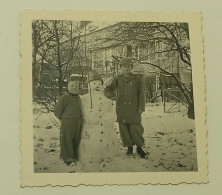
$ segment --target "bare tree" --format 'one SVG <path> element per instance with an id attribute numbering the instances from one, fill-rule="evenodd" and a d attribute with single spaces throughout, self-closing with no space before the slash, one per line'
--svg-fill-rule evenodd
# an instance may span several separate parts
<path id="1" fill-rule="evenodd" d="M 184 84 L 179 76 L 179 72 L 183 69 L 185 69 L 191 72 L 191 59 L 190 52 L 189 29 L 187 23 L 164 23 L 132 22 L 122 22 L 111 28 L 107 28 L 107 36 L 97 39 L 98 45 L 103 45 L 105 49 L 115 47 L 122 45 L 138 45 L 142 47 L 144 44 L 148 45 L 148 51 L 143 55 L 138 56 L 132 55 L 132 51 L 129 52 L 127 56 L 135 59 L 138 63 L 154 67 L 159 70 L 159 72 L 169 75 L 176 81 L 177 85 L 181 91 L 185 98 L 189 107 L 188 110 L 188 118 L 194 118 L 194 106 L 192 88 L 188 87 L 185 83 Z M 191 79 L 191 87 L 192 85 L 192 76 Z"/>
<path id="2" fill-rule="evenodd" d="M 33 81 L 34 91 L 36 91 L 35 87 L 38 86 L 44 93 L 40 93 L 38 98 L 46 97 L 55 103 L 57 95 L 62 95 L 64 88 L 65 80 L 70 74 L 70 67 L 72 64 L 74 59 L 81 47 L 80 32 L 77 22 L 70 21 L 54 20 L 37 20 L 32 22 L 33 38 L 33 51 L 32 55 L 33 63 Z M 45 70 L 50 76 L 49 80 L 45 81 L 40 78 Z"/>

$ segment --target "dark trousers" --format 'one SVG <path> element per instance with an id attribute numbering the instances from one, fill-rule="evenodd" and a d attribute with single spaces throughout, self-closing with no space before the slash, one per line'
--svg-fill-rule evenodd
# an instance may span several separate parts
<path id="1" fill-rule="evenodd" d="M 60 139 L 60 158 L 65 162 L 71 162 L 75 160 L 78 160 L 78 149 L 81 137 L 82 118 L 68 118 L 67 119 L 63 119 L 61 120 Z"/>
<path id="2" fill-rule="evenodd" d="M 143 137 L 144 129 L 142 125 L 143 124 L 131 124 L 119 123 L 119 127 L 120 135 L 123 145 L 128 147 L 136 145 L 136 146 L 141 147 L 144 145 L 144 139 Z"/>

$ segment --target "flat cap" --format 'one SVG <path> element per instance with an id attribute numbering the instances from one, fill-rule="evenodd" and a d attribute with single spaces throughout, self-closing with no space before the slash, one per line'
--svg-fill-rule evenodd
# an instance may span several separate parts
<path id="1" fill-rule="evenodd" d="M 132 65 L 133 65 L 133 60 L 129 58 L 122 58 L 121 60 L 120 58 L 119 64 L 120 66 L 125 64 Z"/>

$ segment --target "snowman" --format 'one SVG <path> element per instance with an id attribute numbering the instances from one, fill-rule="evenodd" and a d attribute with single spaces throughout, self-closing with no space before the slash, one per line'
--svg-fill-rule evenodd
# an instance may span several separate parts
<path id="1" fill-rule="evenodd" d="M 114 123 L 116 120 L 116 115 L 112 104 L 112 100 L 106 98 L 103 93 L 103 82 L 99 74 L 95 70 L 88 73 L 88 86 L 89 92 L 81 97 L 83 119 L 82 134 L 79 149 L 79 161 L 84 167 L 86 171 L 88 166 L 88 171 L 98 170 L 98 166 L 103 169 L 108 167 L 106 165 L 111 162 L 119 153 L 118 148 L 119 144 L 116 133 L 114 130 Z"/>

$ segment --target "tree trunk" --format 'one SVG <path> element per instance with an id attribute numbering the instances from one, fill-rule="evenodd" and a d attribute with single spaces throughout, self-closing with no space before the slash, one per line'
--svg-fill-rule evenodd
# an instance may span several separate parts
<path id="1" fill-rule="evenodd" d="M 58 84 L 59 90 L 59 95 L 60 97 L 63 93 L 63 83 L 62 74 L 63 76 L 62 71 L 60 67 L 59 72 Z"/>
<path id="2" fill-rule="evenodd" d="M 188 118 L 193 119 L 195 119 L 194 108 L 194 104 L 192 103 L 193 104 L 189 104 L 188 107 Z"/>
<path id="3" fill-rule="evenodd" d="M 195 119 L 194 102 L 193 93 L 193 86 L 191 83 L 191 88 L 190 99 L 192 100 L 191 103 L 188 104 L 188 118 L 193 119 Z"/>
<path id="4" fill-rule="evenodd" d="M 59 92 L 59 96 L 61 96 L 63 92 L 63 76 L 62 67 L 60 55 L 60 41 L 58 31 L 56 24 L 57 24 L 57 21 L 55 21 L 54 26 L 55 33 L 56 37 L 57 49 L 56 54 L 57 52 L 57 65 L 58 69 L 57 67 L 59 73 L 58 82 Z"/>
<path id="5" fill-rule="evenodd" d="M 36 86 L 38 79 L 37 81 L 36 64 L 37 46 L 37 34 L 36 23 L 33 23 L 32 26 L 32 40 L 33 44 L 32 59 L 32 73 L 33 87 Z M 35 90 L 32 91 L 35 92 Z"/>

